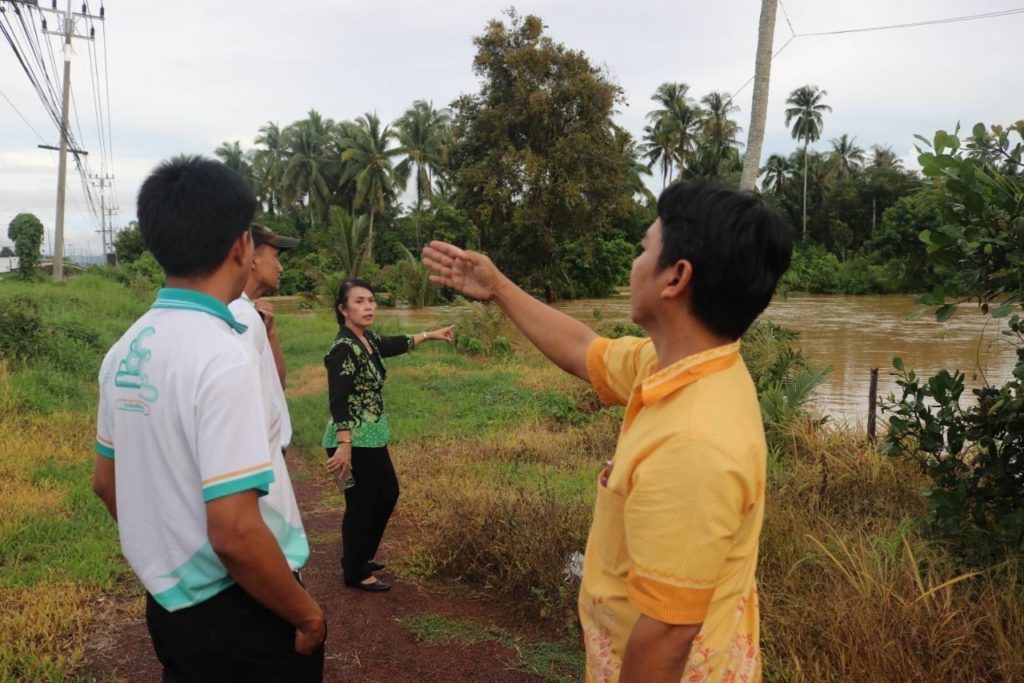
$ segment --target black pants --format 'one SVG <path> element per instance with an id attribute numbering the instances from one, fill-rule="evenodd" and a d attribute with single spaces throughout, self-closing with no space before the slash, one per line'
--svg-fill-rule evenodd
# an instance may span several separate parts
<path id="1" fill-rule="evenodd" d="M 342 524 L 342 569 L 346 583 L 357 583 L 371 576 L 367 564 L 376 554 L 390 517 L 399 497 L 399 487 L 397 477 L 386 446 L 378 448 L 352 447 L 352 469 L 355 485 L 344 491 L 346 506 Z M 328 457 L 333 455 L 337 448 L 328 448 L 327 453 Z"/>
<path id="2" fill-rule="evenodd" d="M 163 667 L 163 683 L 245 681 L 285 681 L 319 682 L 323 679 L 324 645 L 307 657 L 294 651 L 295 628 L 259 603 L 236 584 L 198 605 L 173 612 L 167 611 L 147 594 L 146 618 L 156 655 Z"/>

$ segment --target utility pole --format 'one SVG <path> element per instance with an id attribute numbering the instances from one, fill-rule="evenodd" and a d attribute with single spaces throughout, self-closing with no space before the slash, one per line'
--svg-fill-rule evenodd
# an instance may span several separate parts
<path id="1" fill-rule="evenodd" d="M 98 187 L 100 191 L 101 213 L 101 227 L 100 232 L 103 257 L 105 263 L 107 258 L 108 248 L 106 220 L 108 214 L 105 203 L 105 190 L 110 187 L 113 176 L 109 174 L 91 174 L 89 177 L 93 186 Z"/>
<path id="2" fill-rule="evenodd" d="M 104 261 L 105 265 L 117 265 L 117 259 L 116 250 L 114 246 L 114 240 L 116 236 L 114 226 L 113 217 L 119 212 L 119 207 L 115 206 L 113 207 L 107 207 L 105 211 L 107 222 L 109 238 L 109 253 L 104 253 Z M 109 262 L 111 254 L 113 257 L 113 263 Z"/>
<path id="3" fill-rule="evenodd" d="M 91 35 L 79 35 L 74 32 L 75 17 L 89 18 L 102 21 L 104 17 L 91 15 L 85 12 L 87 8 L 83 3 L 82 13 L 72 13 L 71 0 L 67 0 L 66 11 L 61 12 L 55 8 L 56 0 L 53 9 L 38 7 L 40 11 L 55 12 L 61 19 L 62 31 L 50 31 L 46 29 L 44 20 L 43 33 L 64 38 L 63 50 L 62 119 L 60 133 L 57 197 L 55 227 L 55 240 L 53 254 L 53 279 L 57 281 L 63 280 L 65 191 L 67 163 L 69 120 L 70 86 L 70 72 L 72 52 L 72 38 L 92 39 Z"/>

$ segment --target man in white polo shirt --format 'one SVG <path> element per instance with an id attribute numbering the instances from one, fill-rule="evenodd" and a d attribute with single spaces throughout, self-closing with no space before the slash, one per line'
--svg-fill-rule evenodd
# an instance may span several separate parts
<path id="1" fill-rule="evenodd" d="M 322 612 L 294 573 L 307 562 L 309 550 L 272 419 L 272 408 L 255 351 L 238 336 L 246 328 L 233 317 L 226 304 L 239 296 L 252 270 L 254 248 L 249 227 L 257 203 L 245 181 L 223 164 L 198 157 L 179 157 L 158 166 L 139 190 L 137 214 L 143 239 L 168 276 L 153 305 L 110 349 L 101 367 L 94 488 L 117 522 L 124 555 L 147 590 L 147 624 L 166 681 L 305 681 L 322 679 L 325 626 Z"/>
<path id="2" fill-rule="evenodd" d="M 253 346 L 260 360 L 265 384 L 269 392 L 273 410 L 271 419 L 280 433 L 280 449 L 284 452 L 290 443 L 292 432 L 290 417 L 284 393 L 286 368 L 274 319 L 273 306 L 260 298 L 279 289 L 282 269 L 279 257 L 281 252 L 298 244 L 299 240 L 295 238 L 276 234 L 259 223 L 252 223 L 251 228 L 255 250 L 253 266 L 241 296 L 229 304 L 229 308 L 236 319 L 248 328 L 240 337 Z"/>

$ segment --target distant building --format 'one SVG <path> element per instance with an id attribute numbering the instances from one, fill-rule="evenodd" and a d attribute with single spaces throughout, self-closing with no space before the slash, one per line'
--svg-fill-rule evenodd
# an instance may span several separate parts
<path id="1" fill-rule="evenodd" d="M 0 258 L 0 277 L 17 270 L 19 265 L 19 259 L 15 256 L 5 256 Z"/>

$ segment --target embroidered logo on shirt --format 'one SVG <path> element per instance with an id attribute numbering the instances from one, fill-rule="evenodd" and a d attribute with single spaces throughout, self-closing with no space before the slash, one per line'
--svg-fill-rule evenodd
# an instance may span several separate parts
<path id="1" fill-rule="evenodd" d="M 122 388 L 138 390 L 137 399 L 119 399 L 116 406 L 119 410 L 149 414 L 149 404 L 157 401 L 160 393 L 156 387 L 148 383 L 148 377 L 144 370 L 144 366 L 151 359 L 152 351 L 142 346 L 142 342 L 148 337 L 155 334 L 155 329 L 150 326 L 143 329 L 129 345 L 129 353 L 119 364 L 114 380 L 115 386 Z"/>

